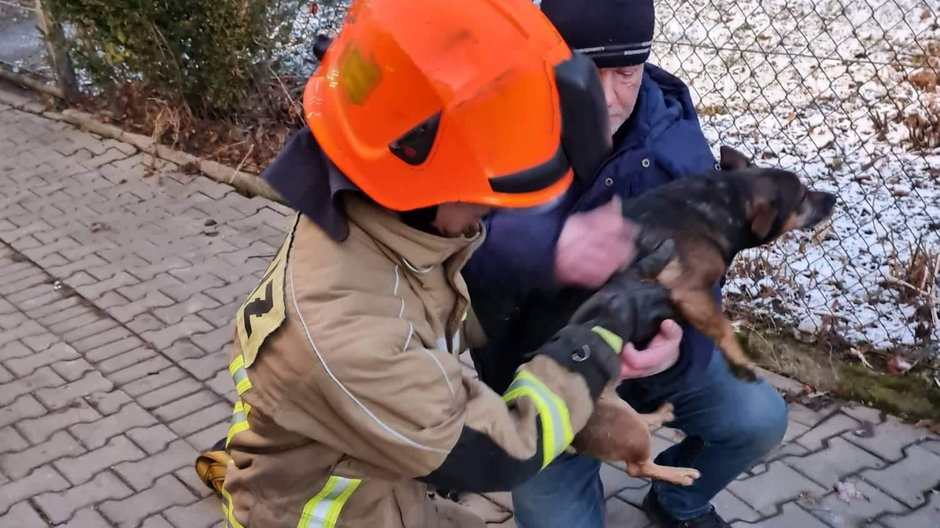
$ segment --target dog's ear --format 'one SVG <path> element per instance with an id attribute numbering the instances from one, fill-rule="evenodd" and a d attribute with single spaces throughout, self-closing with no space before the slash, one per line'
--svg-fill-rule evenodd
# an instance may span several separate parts
<path id="1" fill-rule="evenodd" d="M 720 169 L 726 171 L 735 171 L 743 169 L 753 165 L 750 158 L 736 149 L 725 145 L 720 146 Z"/>
<path id="2" fill-rule="evenodd" d="M 769 234 L 776 217 L 776 210 L 766 198 L 760 196 L 756 196 L 747 203 L 747 208 L 746 212 L 748 221 L 752 232 L 759 240 L 765 240 Z"/>

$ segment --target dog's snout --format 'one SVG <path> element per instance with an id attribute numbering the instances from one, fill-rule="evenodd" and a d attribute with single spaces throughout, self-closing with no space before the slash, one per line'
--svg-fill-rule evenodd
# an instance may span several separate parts
<path id="1" fill-rule="evenodd" d="M 804 221 L 799 223 L 803 227 L 811 227 L 828 218 L 832 215 L 837 198 L 835 194 L 824 192 L 814 191 L 810 191 L 807 196 L 807 207 L 804 213 Z"/>
<path id="2" fill-rule="evenodd" d="M 835 205 L 837 197 L 834 194 L 825 192 L 813 192 L 814 196 L 813 202 L 815 202 L 817 208 L 822 213 L 827 216 L 831 213 Z"/>

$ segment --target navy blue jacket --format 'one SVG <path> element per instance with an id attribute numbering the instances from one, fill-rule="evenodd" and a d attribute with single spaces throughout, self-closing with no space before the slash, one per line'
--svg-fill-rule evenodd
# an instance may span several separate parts
<path id="1" fill-rule="evenodd" d="M 515 370 L 526 350 L 511 351 L 514 346 L 532 346 L 513 335 L 512 320 L 528 299 L 554 290 L 554 248 L 565 220 L 570 214 L 593 209 L 609 201 L 615 192 L 626 200 L 675 179 L 711 172 L 715 167 L 716 161 L 703 134 L 687 87 L 679 79 L 652 65 L 647 63 L 635 110 L 631 117 L 616 134 L 613 154 L 603 163 L 590 183 L 573 186 L 557 207 L 536 213 L 503 210 L 492 213 L 485 221 L 488 232 L 486 239 L 465 268 L 463 274 L 468 283 L 474 308 L 490 340 L 487 349 L 498 352 L 474 354 L 482 379 L 500 391 L 507 374 Z M 714 352 L 714 344 L 706 337 L 690 327 L 685 327 L 679 363 L 668 372 L 668 378 L 679 378 L 692 367 L 704 365 Z M 491 378 L 488 373 L 502 371 Z"/>

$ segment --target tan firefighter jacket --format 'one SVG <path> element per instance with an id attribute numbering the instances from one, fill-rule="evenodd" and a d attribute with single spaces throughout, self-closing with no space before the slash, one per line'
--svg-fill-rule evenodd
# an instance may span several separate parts
<path id="1" fill-rule="evenodd" d="M 230 527 L 263 528 L 395 528 L 482 527 L 482 521 L 450 501 L 429 499 L 427 483 L 471 491 L 504 490 L 532 476 L 566 448 L 576 431 L 583 427 L 607 378 L 575 372 L 580 365 L 590 366 L 590 361 L 565 365 L 543 354 L 522 366 L 507 393 L 501 396 L 463 372 L 456 356 L 464 347 L 461 328 L 469 310 L 467 292 L 459 271 L 484 235 L 446 239 L 406 226 L 396 214 L 376 206 L 357 193 L 344 196 L 349 236 L 337 243 L 301 214 L 257 287 L 237 313 L 235 344 L 230 369 L 238 394 L 227 442 L 232 458 L 224 483 L 224 514 Z M 563 344 L 577 349 L 588 335 Z"/>

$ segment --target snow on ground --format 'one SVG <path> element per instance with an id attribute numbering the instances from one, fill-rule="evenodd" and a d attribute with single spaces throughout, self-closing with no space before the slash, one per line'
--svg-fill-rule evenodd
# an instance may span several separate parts
<path id="1" fill-rule="evenodd" d="M 925 91 L 907 80 L 923 64 L 928 46 L 940 46 L 936 4 L 917 0 L 893 0 L 883 3 L 841 0 L 693 0 L 676 3 L 657 2 L 658 33 L 652 60 L 689 83 L 700 110 L 703 129 L 716 148 L 722 142 L 753 154 L 760 164 L 775 165 L 797 172 L 817 189 L 838 193 L 839 201 L 833 221 L 825 232 L 794 234 L 768 248 L 742 254 L 726 289 L 730 300 L 756 315 L 765 315 L 813 335 L 833 317 L 839 333 L 853 343 L 869 343 L 879 349 L 917 345 L 917 326 L 931 319 L 926 295 L 903 300 L 897 279 L 911 280 L 895 270 L 909 262 L 919 246 L 935 258 L 940 251 L 940 148 L 914 150 L 904 118 L 940 104 L 936 86 Z M 938 279 L 933 271 L 919 287 L 928 290 Z M 880 135 L 871 116 L 888 121 Z M 938 341 L 940 329 L 923 327 Z"/>
<path id="2" fill-rule="evenodd" d="M 940 56 L 940 32 L 934 0 L 892 0 L 871 4 L 874 0 L 689 0 L 657 2 L 657 34 L 651 60 L 689 83 L 706 134 L 717 152 L 718 144 L 727 144 L 753 154 L 759 163 L 791 169 L 817 188 L 840 195 L 834 220 L 825 232 L 792 234 L 767 249 L 754 250 L 740 257 L 725 292 L 733 305 L 757 316 L 765 316 L 812 336 L 834 321 L 839 335 L 854 343 L 869 343 L 879 350 L 919 345 L 917 326 L 931 319 L 925 294 L 902 299 L 898 271 L 922 245 L 933 257 L 940 253 L 940 149 L 916 150 L 911 145 L 904 119 L 932 104 L 940 108 L 940 93 L 925 91 L 907 81 L 931 52 Z M 345 1 L 335 7 L 321 6 L 316 15 L 301 13 L 295 24 L 295 43 L 285 49 L 285 56 L 302 56 L 317 32 L 338 28 Z M 293 65 L 303 75 L 313 70 L 312 61 Z M 928 290 L 937 278 L 932 274 L 920 288 Z M 940 327 L 925 330 L 940 341 Z M 878 128 L 872 118 L 887 122 Z"/>

